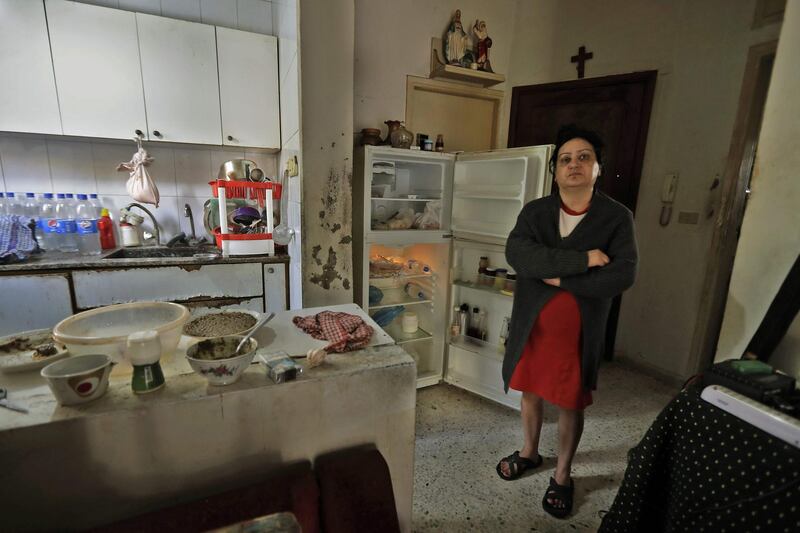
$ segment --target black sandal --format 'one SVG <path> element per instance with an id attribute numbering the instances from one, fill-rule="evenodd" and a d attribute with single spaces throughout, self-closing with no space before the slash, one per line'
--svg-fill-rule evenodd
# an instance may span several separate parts
<path id="1" fill-rule="evenodd" d="M 554 517 L 561 519 L 565 518 L 571 513 L 573 505 L 574 483 L 572 479 L 570 479 L 569 485 L 559 485 L 551 476 L 549 486 L 542 501 L 543 509 Z M 563 503 L 563 507 L 554 505 L 549 503 L 548 498 Z"/>
<path id="2" fill-rule="evenodd" d="M 522 476 L 524 472 L 530 469 L 534 469 L 538 467 L 542 464 L 543 460 L 542 456 L 538 454 L 538 460 L 534 460 L 520 456 L 519 451 L 515 451 L 514 453 L 502 459 L 496 466 L 496 470 L 501 479 L 508 481 L 516 480 Z M 508 464 L 510 475 L 506 476 L 503 472 L 501 466 L 504 461 Z"/>

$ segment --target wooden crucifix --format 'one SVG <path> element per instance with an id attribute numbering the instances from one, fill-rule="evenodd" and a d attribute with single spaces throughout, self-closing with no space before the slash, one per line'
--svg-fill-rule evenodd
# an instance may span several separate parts
<path id="1" fill-rule="evenodd" d="M 585 62 L 593 58 L 593 53 L 589 52 L 588 54 L 586 51 L 585 46 L 579 46 L 578 54 L 571 57 L 571 62 L 576 63 L 578 78 L 580 79 L 584 78 L 584 72 Z"/>

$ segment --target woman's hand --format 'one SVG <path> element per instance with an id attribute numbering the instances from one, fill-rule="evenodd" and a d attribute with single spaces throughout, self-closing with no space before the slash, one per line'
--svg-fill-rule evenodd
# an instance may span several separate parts
<path id="1" fill-rule="evenodd" d="M 559 278 L 551 278 L 547 279 L 543 279 L 542 281 L 547 284 L 552 286 L 559 287 L 560 287 L 561 283 L 561 279 Z"/>
<path id="2" fill-rule="evenodd" d="M 609 257 L 602 251 L 598 249 L 594 249 L 587 252 L 588 256 L 588 268 L 597 267 L 601 267 L 607 265 L 610 261 Z"/>

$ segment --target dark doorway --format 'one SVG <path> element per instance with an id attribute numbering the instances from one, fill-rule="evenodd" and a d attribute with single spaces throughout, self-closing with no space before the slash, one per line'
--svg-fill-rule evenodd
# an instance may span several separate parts
<path id="1" fill-rule="evenodd" d="M 635 212 L 657 71 L 648 71 L 636 73 L 520 87 L 513 87 L 508 147 L 553 144 L 560 126 L 572 123 L 598 132 L 606 144 L 605 164 L 597 185 L 601 190 Z M 621 297 L 616 297 L 613 304 L 607 328 L 605 358 L 611 360 L 613 354 Z"/>

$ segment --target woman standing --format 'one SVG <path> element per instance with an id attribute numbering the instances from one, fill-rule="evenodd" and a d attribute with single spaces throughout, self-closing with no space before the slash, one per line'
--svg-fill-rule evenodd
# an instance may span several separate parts
<path id="1" fill-rule="evenodd" d="M 557 467 L 542 501 L 544 510 L 560 519 L 568 516 L 572 509 L 574 486 L 571 476 L 571 464 L 583 430 L 584 409 L 592 403 L 591 390 L 596 388 L 598 369 L 603 352 L 607 320 L 613 298 L 631 286 L 635 278 L 638 258 L 632 214 L 626 207 L 593 188 L 601 171 L 603 143 L 597 134 L 571 126 L 561 128 L 550 164 L 557 186 L 552 195 L 528 203 L 521 212 L 506 244 L 506 259 L 517 273 L 517 284 L 503 370 L 506 392 L 509 387 L 522 392 L 521 411 L 524 440 L 522 450 L 502 459 L 496 469 L 502 479 L 511 480 L 519 478 L 525 470 L 538 467 L 543 462 L 538 450 L 543 414 L 543 400 L 556 405 L 559 411 Z"/>

